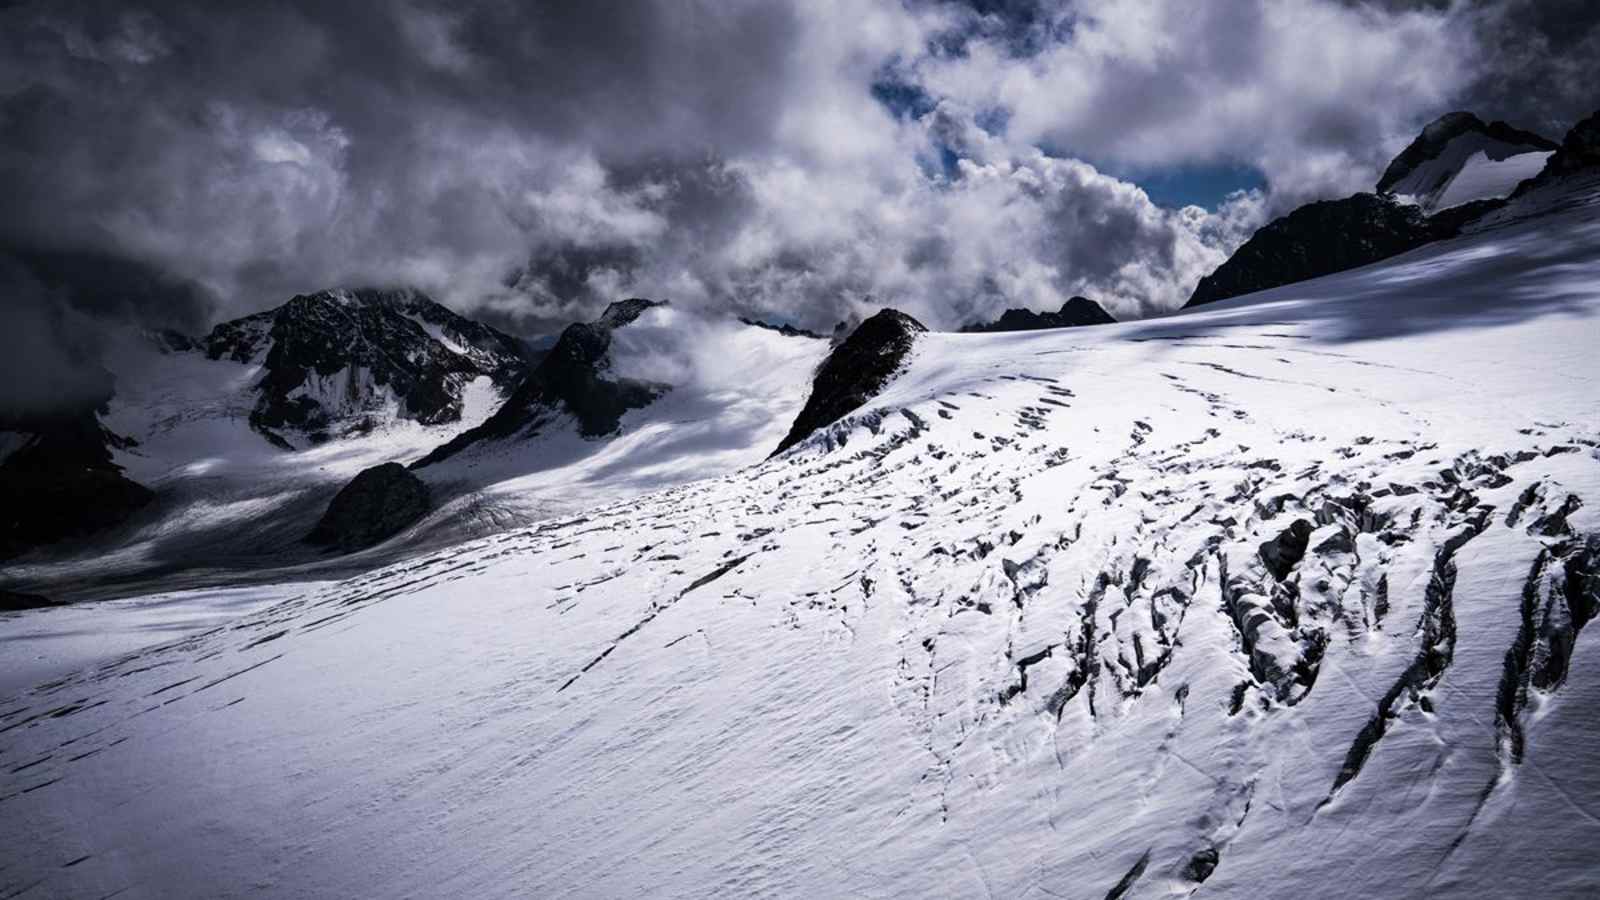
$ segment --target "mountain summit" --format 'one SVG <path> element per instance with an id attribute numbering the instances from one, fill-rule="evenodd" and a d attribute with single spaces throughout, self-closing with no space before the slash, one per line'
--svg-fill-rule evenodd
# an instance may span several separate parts
<path id="1" fill-rule="evenodd" d="M 1008 308 L 999 318 L 992 322 L 971 324 L 962 328 L 962 332 L 976 332 L 987 333 L 1038 330 L 1055 328 L 1110 324 L 1117 321 L 1094 301 L 1081 296 L 1074 296 L 1065 302 L 1059 310 L 1040 313 L 1024 308 Z"/>
<path id="2" fill-rule="evenodd" d="M 490 327 L 458 315 L 416 290 L 325 290 L 295 297 L 280 307 L 218 325 L 201 342 L 207 357 L 260 365 L 264 372 L 255 387 L 257 398 L 249 424 L 275 444 L 287 448 L 300 440 L 314 445 L 344 435 L 368 431 L 390 418 L 407 419 L 430 425 L 460 420 L 466 394 L 478 379 L 508 394 L 528 368 L 528 351 L 519 341 Z"/>
<path id="3" fill-rule="evenodd" d="M 612 331 L 634 322 L 645 310 L 664 304 L 639 297 L 611 303 L 595 322 L 569 324 L 540 364 L 534 368 L 493 416 L 427 455 L 415 465 L 421 467 L 436 463 L 480 442 L 536 433 L 553 416 L 565 411 L 576 418 L 580 434 L 595 438 L 615 431 L 624 412 L 647 405 L 665 389 L 661 386 L 608 375 Z"/>
<path id="4" fill-rule="evenodd" d="M 1549 154 L 1560 147 L 1552 139 L 1496 121 L 1488 124 L 1472 113 L 1459 111 L 1447 114 L 1430 123 L 1389 165 L 1375 187 L 1379 193 L 1410 197 L 1427 212 L 1510 194 L 1521 181 L 1538 173 Z"/>

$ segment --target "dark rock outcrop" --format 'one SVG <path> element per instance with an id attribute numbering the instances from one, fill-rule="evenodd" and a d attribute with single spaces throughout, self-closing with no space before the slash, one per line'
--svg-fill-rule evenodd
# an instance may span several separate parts
<path id="1" fill-rule="evenodd" d="M 1560 178 L 1586 170 L 1600 167 L 1600 111 L 1597 111 L 1571 128 L 1553 155 L 1547 160 L 1544 169 L 1536 176 L 1520 184 L 1512 197 L 1520 195 Z"/>
<path id="2" fill-rule="evenodd" d="M 1502 121 L 1486 123 L 1470 112 L 1458 111 L 1443 115 L 1425 127 L 1419 136 L 1389 164 L 1376 186 L 1378 192 L 1386 193 L 1420 165 L 1436 158 L 1453 139 L 1475 131 L 1495 141 L 1546 151 L 1556 150 L 1558 145 L 1543 136 L 1516 128 Z"/>
<path id="3" fill-rule="evenodd" d="M 24 417 L 0 417 L 0 439 L 6 446 L 0 466 L 0 558 L 16 555 L 32 548 L 72 538 L 82 537 L 120 523 L 155 497 L 150 490 L 126 477 L 112 459 L 112 448 L 131 446 L 133 442 L 101 427 L 96 412 L 103 400 L 60 412 Z"/>
<path id="4" fill-rule="evenodd" d="M 776 456 L 798 443 L 818 428 L 825 426 L 858 408 L 880 393 L 900 368 L 919 334 L 928 329 L 910 316 L 892 309 L 884 309 L 863 322 L 831 352 L 818 369 L 807 401 L 787 434 L 772 455 Z"/>
<path id="5" fill-rule="evenodd" d="M 14 612 L 45 608 L 64 605 L 61 601 L 56 601 L 44 596 L 28 593 L 0 589 L 0 612 Z"/>
<path id="6" fill-rule="evenodd" d="M 1069 299 L 1058 311 L 1038 313 L 1025 309 L 1014 308 L 1006 310 L 997 320 L 987 323 L 972 324 L 962 328 L 961 332 L 1007 332 L 1037 330 L 1107 324 L 1117 321 L 1097 303 L 1079 295 Z"/>
<path id="7" fill-rule="evenodd" d="M 347 553 L 374 545 L 392 536 L 424 516 L 431 507 L 428 486 L 401 464 L 392 462 L 363 470 L 335 495 L 324 515 L 306 539 L 308 543 L 329 547 Z"/>
<path id="8" fill-rule="evenodd" d="M 740 316 L 739 321 L 743 324 L 778 333 L 786 337 L 802 337 L 816 339 L 826 339 L 826 336 L 787 324 L 775 324 Z"/>
<path id="9" fill-rule="evenodd" d="M 399 401 L 399 416 L 430 425 L 459 420 L 465 385 L 484 375 L 508 392 L 519 382 L 529 367 L 528 349 L 514 338 L 456 314 L 416 290 L 333 290 L 297 296 L 281 307 L 218 325 L 202 342 L 209 358 L 261 364 L 264 374 L 256 386 L 259 397 L 250 415 L 250 425 L 279 446 L 289 446 L 286 433 L 301 433 L 313 444 L 370 428 L 373 415 L 392 401 Z"/>
<path id="10" fill-rule="evenodd" d="M 1455 233 L 1453 225 L 1429 220 L 1419 208 L 1363 192 L 1341 200 L 1324 201 L 1307 204 L 1261 228 L 1211 275 L 1202 278 L 1184 309 L 1368 265 Z"/>
<path id="11" fill-rule="evenodd" d="M 1274 538 L 1259 545 L 1258 554 L 1269 571 L 1280 581 L 1285 580 L 1296 565 L 1304 558 L 1313 529 L 1311 523 L 1303 519 L 1298 519 Z"/>
<path id="12" fill-rule="evenodd" d="M 614 330 L 632 323 L 642 312 L 660 304 L 640 297 L 612 303 L 597 321 L 567 326 L 551 349 L 492 417 L 438 448 L 413 465 L 416 469 L 440 462 L 482 441 L 532 436 L 564 410 L 577 420 L 579 433 L 589 438 L 614 434 L 625 411 L 645 407 L 664 392 L 665 386 L 624 378 L 608 377 L 609 351 Z"/>

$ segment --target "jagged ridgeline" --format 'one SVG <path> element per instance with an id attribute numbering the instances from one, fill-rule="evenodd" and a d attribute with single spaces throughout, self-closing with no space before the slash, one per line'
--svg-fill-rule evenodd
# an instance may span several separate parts
<path id="1" fill-rule="evenodd" d="M 1261 228 L 1214 272 L 1201 280 L 1185 305 L 1185 309 L 1368 265 L 1435 241 L 1451 239 L 1472 231 L 1510 202 L 1600 162 L 1600 112 L 1575 125 L 1561 143 L 1498 121 L 1487 123 L 1469 112 L 1452 112 L 1434 121 L 1390 163 L 1376 185 L 1376 193 L 1358 193 L 1347 198 L 1309 203 Z"/>
<path id="2" fill-rule="evenodd" d="M 277 308 L 219 325 L 201 342 L 208 357 L 260 365 L 264 371 L 255 388 L 258 396 L 250 415 L 251 426 L 274 443 L 285 447 L 319 443 L 345 435 L 366 432 L 392 419 L 407 419 L 432 426 L 460 420 L 468 387 L 482 377 L 503 395 L 512 392 L 528 369 L 531 353 L 524 343 L 491 327 L 459 316 L 417 290 L 325 290 L 295 297 Z"/>
<path id="3" fill-rule="evenodd" d="M 600 437 L 615 432 L 625 411 L 644 407 L 666 390 L 666 386 L 611 375 L 609 355 L 613 331 L 634 322 L 644 311 L 663 303 L 639 297 L 612 303 L 595 322 L 569 324 L 546 355 L 491 418 L 428 454 L 414 466 L 429 466 L 485 442 L 534 436 L 555 417 L 566 413 L 575 419 L 579 433 L 587 437 Z"/>

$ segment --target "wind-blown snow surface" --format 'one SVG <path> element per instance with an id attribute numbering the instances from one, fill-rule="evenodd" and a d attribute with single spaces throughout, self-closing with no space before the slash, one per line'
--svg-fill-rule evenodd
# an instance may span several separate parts
<path id="1" fill-rule="evenodd" d="M 906 372 L 872 405 L 778 461 L 442 551 L 294 599 L 223 628 L 36 687 L 0 705 L 0 882 L 29 896 L 850 896 L 1137 897 L 1594 896 L 1600 819 L 1600 654 L 1580 612 L 1587 550 L 1600 532 L 1600 365 L 1593 354 L 1600 303 L 1600 210 L 1592 193 L 1561 212 L 1418 250 L 1375 266 L 1220 304 L 1160 322 L 1017 334 L 925 336 Z"/>

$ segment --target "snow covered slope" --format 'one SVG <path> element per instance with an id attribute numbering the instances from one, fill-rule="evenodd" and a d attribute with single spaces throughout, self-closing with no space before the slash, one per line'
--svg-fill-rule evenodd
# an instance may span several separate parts
<path id="1" fill-rule="evenodd" d="M 1547 151 L 1524 151 L 1498 159 L 1491 156 L 1489 150 L 1479 150 L 1467 158 L 1428 208 L 1446 209 L 1477 200 L 1508 197 L 1522 181 L 1535 177 L 1543 168 L 1551 153 Z"/>
<path id="2" fill-rule="evenodd" d="M 42 684 L 0 704 L 0 884 L 26 896 L 394 896 L 1593 897 L 1600 888 L 1592 850 L 1600 839 L 1600 658 L 1593 629 L 1600 509 L 1600 364 L 1600 191 L 1558 209 L 1358 269 L 1153 322 L 997 335 L 924 334 L 905 373 L 871 404 L 775 461 L 475 541 L 312 592 L 206 633 Z"/>
<path id="3" fill-rule="evenodd" d="M 109 362 L 117 372 L 117 389 L 100 421 L 113 432 L 134 439 L 113 454 L 128 477 L 154 491 L 156 498 L 120 525 L 76 542 L 50 546 L 8 563 L 0 581 L 23 584 L 59 599 L 127 595 L 124 579 L 156 585 L 145 590 L 166 590 L 228 578 L 225 573 L 315 560 L 319 552 L 301 543 L 335 491 L 362 469 L 391 460 L 410 461 L 490 415 L 502 397 L 487 375 L 463 386 L 461 420 L 428 425 L 400 416 L 374 418 L 365 432 L 295 451 L 269 444 L 251 425 L 250 418 L 258 403 L 262 364 L 208 358 L 197 352 L 163 353 L 142 336 L 128 335 L 109 349 Z"/>
<path id="4" fill-rule="evenodd" d="M 776 447 L 803 404 L 813 370 L 828 352 L 828 341 L 667 306 L 653 306 L 626 325 L 612 331 L 604 366 L 605 377 L 658 386 L 663 392 L 644 407 L 623 412 L 615 434 L 586 438 L 577 419 L 558 404 L 541 414 L 534 433 L 481 441 L 464 452 L 415 470 L 439 496 L 451 498 L 410 533 L 504 530 L 506 525 L 593 508 L 598 505 L 706 477 L 718 476 L 761 461 Z"/>
<path id="5" fill-rule="evenodd" d="M 1520 182 L 1538 174 L 1557 145 L 1541 136 L 1516 129 L 1502 122 L 1485 123 L 1470 113 L 1451 113 L 1433 122 L 1389 166 L 1378 184 L 1378 191 L 1413 201 L 1428 213 L 1479 200 L 1508 197 Z"/>

